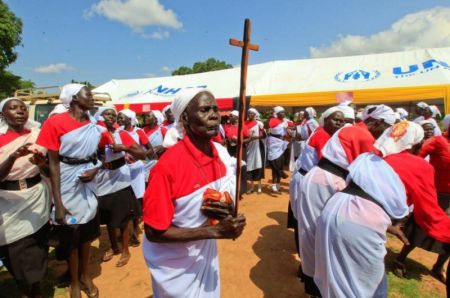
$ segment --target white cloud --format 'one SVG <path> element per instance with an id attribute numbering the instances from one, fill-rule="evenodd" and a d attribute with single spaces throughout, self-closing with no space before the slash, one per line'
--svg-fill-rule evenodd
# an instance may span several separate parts
<path id="1" fill-rule="evenodd" d="M 75 70 L 74 68 L 69 65 L 65 63 L 58 63 L 56 64 L 51 64 L 44 66 L 39 66 L 35 67 L 33 71 L 36 73 L 47 74 L 59 74 L 63 71 L 71 71 Z"/>
<path id="2" fill-rule="evenodd" d="M 407 15 L 392 25 L 390 29 L 368 36 L 344 35 L 339 35 L 337 40 L 333 42 L 329 46 L 315 47 L 310 47 L 310 54 L 311 58 L 315 58 L 345 56 L 380 53 L 419 49 L 437 47 L 445 47 L 450 46 L 450 7 L 442 7 L 438 6 L 431 9 L 421 11 Z"/>
<path id="3" fill-rule="evenodd" d="M 97 15 L 104 16 L 111 20 L 120 22 L 131 28 L 136 32 L 142 32 L 145 27 L 154 26 L 168 27 L 174 29 L 181 29 L 183 25 L 178 19 L 177 14 L 170 9 L 166 9 L 158 0 L 102 0 L 99 2 L 92 5 L 90 9 L 86 9 L 83 14 L 83 17 L 87 19 Z"/>
<path id="4" fill-rule="evenodd" d="M 168 38 L 170 35 L 171 34 L 167 31 L 163 31 L 165 32 L 155 32 L 151 34 L 142 33 L 141 36 L 146 39 L 160 39 Z"/>
<path id="5" fill-rule="evenodd" d="M 152 73 L 146 73 L 145 72 L 144 77 L 149 78 L 153 78 L 157 77 L 156 74 Z"/>
<path id="6" fill-rule="evenodd" d="M 163 66 L 161 69 L 162 71 L 167 72 L 172 72 L 173 70 L 167 66 Z"/>

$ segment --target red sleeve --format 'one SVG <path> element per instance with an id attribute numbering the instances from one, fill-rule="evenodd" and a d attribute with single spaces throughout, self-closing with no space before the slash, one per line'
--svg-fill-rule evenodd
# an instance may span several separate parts
<path id="1" fill-rule="evenodd" d="M 369 137 L 365 137 L 364 135 L 357 136 L 352 133 L 348 135 L 344 138 L 339 137 L 343 148 L 346 154 L 349 164 L 350 164 L 360 155 L 364 153 L 370 153 L 372 152 L 378 155 L 379 152 L 374 146 L 375 139 Z"/>
<path id="2" fill-rule="evenodd" d="M 161 128 L 161 132 L 164 140 L 166 134 L 168 130 L 166 128 L 162 127 Z"/>
<path id="3" fill-rule="evenodd" d="M 139 140 L 142 145 L 145 146 L 149 143 L 149 140 L 144 131 L 140 129 L 139 130 L 138 128 L 137 133 L 139 136 Z"/>
<path id="4" fill-rule="evenodd" d="M 312 143 L 313 144 L 308 144 L 310 145 L 315 149 L 318 154 L 319 161 L 323 156 L 322 153 L 322 150 L 323 148 L 330 138 L 330 136 L 326 133 L 316 133 L 313 137 L 314 139 Z"/>
<path id="5" fill-rule="evenodd" d="M 112 144 L 112 140 L 110 136 L 108 131 L 106 131 L 101 134 L 101 136 L 100 141 L 98 147 L 99 148 L 106 147 L 104 146 L 108 145 Z"/>
<path id="6" fill-rule="evenodd" d="M 248 129 L 244 124 L 243 134 L 244 138 L 246 138 L 250 136 Z"/>
<path id="7" fill-rule="evenodd" d="M 414 218 L 416 222 L 425 233 L 431 237 L 446 243 L 450 243 L 450 219 L 438 204 L 437 193 L 434 183 L 434 178 L 435 174 L 434 169 L 431 165 L 428 167 L 422 168 L 419 176 L 417 176 L 418 181 L 410 181 L 413 189 L 411 191 L 415 192 L 414 196 L 416 199 L 412 202 L 414 205 Z"/>
<path id="8" fill-rule="evenodd" d="M 123 145 L 128 146 L 126 147 L 130 147 L 135 144 L 136 144 L 135 140 L 132 137 L 128 132 L 122 130 L 122 131 L 119 132 L 120 137 Z"/>
<path id="9" fill-rule="evenodd" d="M 59 151 L 61 145 L 60 138 L 60 137 L 56 128 L 50 119 L 46 121 L 45 122 L 42 128 L 36 141 L 36 145 L 37 144 L 48 149 L 49 150 L 55 151 Z"/>
<path id="10" fill-rule="evenodd" d="M 174 205 L 172 197 L 172 192 L 170 178 L 168 175 L 154 168 L 151 172 L 149 179 L 149 184 L 143 198 L 143 217 L 144 223 L 157 230 L 165 231 L 170 227 L 174 214 Z"/>
<path id="11" fill-rule="evenodd" d="M 426 140 L 422 148 L 420 154 L 419 152 L 418 156 L 424 158 L 429 155 L 433 152 L 435 151 L 436 143 L 436 138 L 434 137 L 429 138 L 431 139 Z"/>

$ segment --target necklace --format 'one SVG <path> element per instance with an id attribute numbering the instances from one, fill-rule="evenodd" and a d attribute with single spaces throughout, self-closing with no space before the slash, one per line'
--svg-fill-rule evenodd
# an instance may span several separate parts
<path id="1" fill-rule="evenodd" d="M 211 184 L 204 173 L 201 168 L 201 166 L 190 151 L 188 150 L 187 150 L 192 158 L 192 159 L 194 163 L 197 167 L 204 178 L 210 187 L 210 188 L 215 190 L 215 189 Z M 222 182 L 221 178 L 222 178 L 220 165 L 218 161 L 216 161 L 219 169 L 219 188 L 215 191 L 219 191 L 221 188 Z M 214 167 L 214 161 L 213 162 L 213 169 Z M 214 158 L 212 159 L 214 160 Z"/>

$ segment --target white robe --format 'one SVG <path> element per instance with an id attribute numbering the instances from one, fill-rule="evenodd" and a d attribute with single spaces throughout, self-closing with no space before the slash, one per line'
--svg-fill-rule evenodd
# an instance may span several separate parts
<path id="1" fill-rule="evenodd" d="M 60 162 L 60 170 L 61 176 L 60 180 L 61 188 L 61 197 L 64 207 L 73 215 L 67 215 L 66 220 L 73 217 L 77 220 L 72 224 L 80 224 L 87 223 L 96 216 L 98 203 L 95 195 L 97 192 L 97 178 L 88 183 L 81 182 L 79 178 L 85 171 L 92 169 L 96 167 L 92 162 L 76 165 L 71 165 Z M 67 133 L 60 138 L 61 144 L 59 151 L 60 156 L 80 159 L 90 156 L 96 152 L 101 136 L 106 129 L 95 124 L 95 122 L 92 118 L 90 123 Z M 52 218 L 53 223 L 56 224 L 55 218 Z"/>
<path id="2" fill-rule="evenodd" d="M 133 163 L 128 165 L 130 169 L 131 177 L 131 185 L 134 193 L 137 199 L 142 198 L 145 192 L 145 168 L 144 164 L 141 160 L 137 160 L 137 161 Z M 137 132 L 140 128 L 133 127 L 133 131 L 128 133 L 132 136 L 136 143 L 138 144 L 146 151 L 147 149 L 140 145 L 140 140 L 139 136 Z"/>
<path id="3" fill-rule="evenodd" d="M 158 130 L 153 133 L 152 133 L 150 137 L 148 137 L 149 141 L 153 147 L 158 146 L 162 146 L 164 139 L 160 127 Z M 151 170 L 156 164 L 158 160 L 151 159 L 147 158 L 146 160 L 145 167 L 145 181 L 148 181 L 148 179 L 150 175 Z"/>
<path id="4" fill-rule="evenodd" d="M 282 139 L 277 138 L 269 135 L 268 140 L 267 138 L 268 160 L 270 161 L 274 160 L 278 158 L 283 154 L 287 147 L 288 143 L 284 138 Z M 289 125 L 285 122 L 284 122 L 271 129 L 271 133 L 282 136 L 283 138 L 286 134 L 286 129 Z"/>
<path id="5" fill-rule="evenodd" d="M 182 243 L 160 243 L 150 242 L 144 236 L 143 245 L 143 251 L 145 260 L 150 270 L 152 278 L 153 294 L 155 298 L 170 297 L 199 298 L 220 298 L 220 274 L 216 240 L 212 239 L 194 241 Z M 198 228 L 207 221 L 207 217 L 202 214 L 200 210 L 203 203 L 203 194 L 209 184 L 184 197 L 174 200 L 175 213 L 171 224 L 181 228 Z M 214 143 L 220 158 L 227 168 L 227 172 L 224 177 L 211 183 L 216 190 L 221 185 L 220 192 L 228 191 L 233 198 L 235 198 L 235 166 L 236 160 L 230 157 L 226 149 L 219 144 Z"/>
<path id="6" fill-rule="evenodd" d="M 258 139 L 247 143 L 247 171 L 250 172 L 257 169 L 261 169 L 262 167 L 262 161 L 260 145 L 260 140 Z M 250 136 L 260 136 L 260 127 L 258 123 L 256 121 L 256 123 L 253 127 L 249 128 L 248 129 Z"/>
<path id="7" fill-rule="evenodd" d="M 30 188 L 18 191 L 11 191 L 0 189 L 0 246 L 10 244 L 36 232 L 49 221 L 49 208 L 51 195 L 50 187 L 44 178 L 41 182 Z M 38 150 L 45 154 L 47 149 L 34 144 L 40 129 L 32 128 L 30 134 L 20 136 L 8 144 L 0 148 L 0 163 L 2 163 L 14 152 L 21 146 L 27 143 L 34 143 L 29 148 Z M 9 174 L 5 179 L 15 181 L 33 177 L 39 174 L 39 168 L 29 162 L 31 154 L 16 160 Z"/>
<path id="8" fill-rule="evenodd" d="M 98 187 L 98 196 L 103 196 L 114 193 L 123 189 L 130 186 L 131 184 L 130 168 L 125 164 L 123 166 L 114 170 L 104 169 L 100 169 L 97 175 Z M 120 159 L 125 157 L 125 152 L 114 153 L 107 145 L 105 148 L 105 162 L 109 162 Z M 122 141 L 118 129 L 113 135 L 113 136 L 117 144 L 122 144 Z"/>

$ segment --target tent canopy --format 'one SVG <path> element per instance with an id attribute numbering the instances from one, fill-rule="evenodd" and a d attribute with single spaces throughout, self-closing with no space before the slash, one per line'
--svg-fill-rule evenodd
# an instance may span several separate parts
<path id="1" fill-rule="evenodd" d="M 330 105 L 336 103 L 338 97 L 342 94 L 350 95 L 356 104 L 385 103 L 439 99 L 444 99 L 446 113 L 450 113 L 450 47 L 382 54 L 318 59 L 309 59 L 271 62 L 249 66 L 247 84 L 247 95 L 251 96 L 251 106 L 270 106 L 274 105 L 289 106 Z M 231 69 L 191 75 L 129 80 L 113 80 L 93 90 L 95 93 L 108 93 L 118 109 L 131 108 L 139 113 L 152 109 L 162 109 L 165 105 L 170 104 L 175 96 L 182 88 L 197 87 L 201 86 L 212 91 L 217 99 L 221 109 L 233 109 L 233 99 L 239 95 L 240 68 Z"/>

